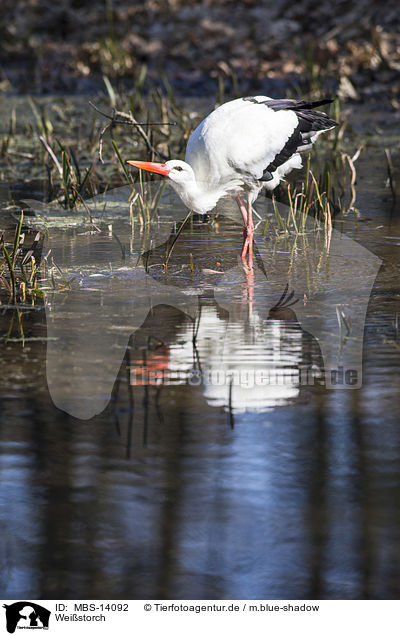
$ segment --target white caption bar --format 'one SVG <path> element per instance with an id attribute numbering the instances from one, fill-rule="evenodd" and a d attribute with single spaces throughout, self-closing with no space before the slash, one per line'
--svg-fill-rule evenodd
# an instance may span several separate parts
<path id="1" fill-rule="evenodd" d="M 61 600 L 55 601 L 1 600 L 0 634 L 13 633 L 20 636 L 34 632 L 38 636 L 43 632 L 46 636 L 62 634 L 126 634 L 139 633 L 156 634 L 171 630 L 176 635 L 204 636 L 205 629 L 212 633 L 229 628 L 254 634 L 299 633 L 309 636 L 334 635 L 356 631 L 366 636 L 384 632 L 391 633 L 391 627 L 398 624 L 400 601 L 390 601 L 286 600 L 226 600 L 222 601 L 192 600 L 107 601 L 101 600 Z"/>

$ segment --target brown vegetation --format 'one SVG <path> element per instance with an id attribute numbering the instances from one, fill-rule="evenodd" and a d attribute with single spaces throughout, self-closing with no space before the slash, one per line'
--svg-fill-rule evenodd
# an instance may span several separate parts
<path id="1" fill-rule="evenodd" d="M 306 0 L 296 3 L 286 0 L 264 1 L 256 0 L 148 0 L 141 2 L 104 0 L 87 3 L 76 0 L 65 0 L 55 3 L 38 0 L 3 0 L 0 30 L 0 88 L 7 92 L 95 92 L 104 74 L 113 80 L 125 80 L 131 88 L 132 81 L 145 74 L 156 84 L 164 71 L 177 92 L 206 95 L 214 92 L 218 77 L 228 85 L 237 85 L 241 93 L 258 91 L 281 95 L 288 89 L 292 92 L 337 92 L 345 99 L 385 99 L 397 109 L 400 91 L 400 14 L 396 0 L 383 3 L 376 0 L 340 1 L 334 2 Z"/>

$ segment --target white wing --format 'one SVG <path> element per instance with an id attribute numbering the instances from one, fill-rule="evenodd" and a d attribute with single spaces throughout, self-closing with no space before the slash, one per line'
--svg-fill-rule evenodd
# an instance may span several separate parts
<path id="1" fill-rule="evenodd" d="M 198 179 L 212 183 L 221 183 L 242 176 L 244 180 L 261 179 L 266 168 L 281 151 L 297 126 L 298 120 L 296 113 L 290 110 L 273 110 L 265 104 L 257 102 L 270 99 L 264 96 L 259 96 L 251 100 L 241 98 L 227 103 L 214 111 L 198 126 L 189 139 L 185 159 L 193 168 Z"/>

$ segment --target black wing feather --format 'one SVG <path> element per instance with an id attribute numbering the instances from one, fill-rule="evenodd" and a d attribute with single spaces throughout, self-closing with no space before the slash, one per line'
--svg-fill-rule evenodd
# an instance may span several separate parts
<path id="1" fill-rule="evenodd" d="M 319 106 L 331 103 L 333 99 L 325 99 L 317 101 L 293 100 L 289 99 L 273 100 L 266 100 L 262 102 L 252 97 L 243 99 L 255 103 L 262 104 L 274 110 L 291 110 L 295 112 L 298 119 L 298 124 L 282 149 L 275 157 L 273 161 L 267 166 L 263 174 L 262 180 L 268 181 L 273 178 L 272 173 L 280 166 L 290 159 L 290 157 L 296 153 L 311 147 L 312 143 L 311 138 L 319 131 L 327 130 L 339 124 L 335 121 L 330 119 L 326 113 L 314 109 Z"/>
<path id="2" fill-rule="evenodd" d="M 268 165 L 263 174 L 262 180 L 268 181 L 272 179 L 273 177 L 272 173 L 275 172 L 278 167 L 287 161 L 299 150 L 302 145 L 304 146 L 301 133 L 298 126 L 297 126 L 282 149 L 275 157 L 273 161 Z"/>

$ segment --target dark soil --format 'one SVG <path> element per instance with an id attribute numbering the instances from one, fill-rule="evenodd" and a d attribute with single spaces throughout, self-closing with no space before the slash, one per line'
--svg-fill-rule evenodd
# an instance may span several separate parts
<path id="1" fill-rule="evenodd" d="M 176 92 L 185 96 L 214 94 L 218 83 L 224 82 L 226 90 L 242 94 L 258 92 L 273 95 L 323 93 L 338 94 L 344 100 L 383 101 L 394 109 L 399 108 L 400 84 L 400 13 L 397 1 L 360 0 L 351 1 L 304 0 L 294 3 L 290 0 L 244 0 L 150 0 L 135 2 L 125 0 L 81 2 L 77 0 L 63 0 L 53 3 L 42 0 L 3 0 L 0 27 L 0 91 L 6 94 L 83 93 L 92 94 L 103 86 L 103 75 L 128 91 L 141 86 L 146 90 L 161 83 L 164 74 Z"/>

